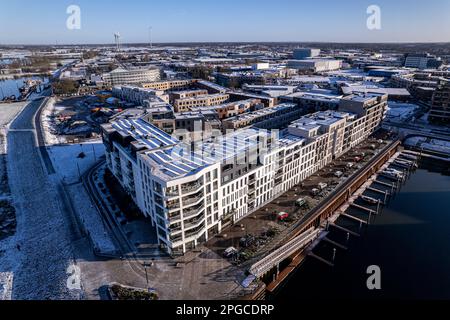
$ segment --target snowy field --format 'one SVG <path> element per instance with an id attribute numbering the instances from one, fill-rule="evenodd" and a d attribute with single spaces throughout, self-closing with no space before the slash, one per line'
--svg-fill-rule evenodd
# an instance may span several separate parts
<path id="1" fill-rule="evenodd" d="M 51 159 L 54 167 L 57 173 L 65 184 L 75 183 L 80 180 L 80 176 L 93 166 L 105 152 L 104 147 L 101 141 L 100 141 L 78 144 L 56 145 L 47 147 Z M 82 153 L 84 154 L 84 158 L 78 156 Z"/>
<path id="2" fill-rule="evenodd" d="M 95 248 L 104 254 L 113 254 L 117 253 L 115 247 L 100 215 L 90 199 L 87 192 L 82 184 L 76 184 L 67 187 L 67 190 L 73 202 L 75 210 L 84 226 L 85 229 L 89 234 Z"/>
<path id="3" fill-rule="evenodd" d="M 47 147 L 51 159 L 56 172 L 62 182 L 67 185 L 66 190 L 71 199 L 75 212 L 79 217 L 85 229 L 89 234 L 94 246 L 102 253 L 110 254 L 115 253 L 116 249 L 106 228 L 101 217 L 80 180 L 80 175 L 82 175 L 95 164 L 104 153 L 104 145 L 99 141 L 95 143 L 91 143 L 64 145 L 56 145 Z M 78 157 L 82 152 L 86 156 L 83 158 Z"/>
<path id="4" fill-rule="evenodd" d="M 16 103 L 0 103 L 0 126 L 4 126 L 6 125 L 14 119 L 23 109 L 27 104 L 29 102 L 18 102 Z"/>
<path id="5" fill-rule="evenodd" d="M 387 114 L 387 116 L 388 120 L 398 122 L 403 122 L 409 120 L 419 108 L 420 107 L 414 104 L 405 103 L 389 102 L 389 108 Z"/>

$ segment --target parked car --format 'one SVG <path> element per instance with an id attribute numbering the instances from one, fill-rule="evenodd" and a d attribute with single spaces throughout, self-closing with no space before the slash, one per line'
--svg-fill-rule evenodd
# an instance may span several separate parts
<path id="1" fill-rule="evenodd" d="M 298 199 L 297 199 L 295 203 L 297 205 L 295 206 L 302 207 L 303 207 L 307 205 L 307 203 L 305 199 L 304 198 L 300 198 Z"/>
<path id="2" fill-rule="evenodd" d="M 343 174 L 343 172 L 341 171 L 337 171 L 334 173 L 335 177 L 340 178 Z"/>
<path id="3" fill-rule="evenodd" d="M 227 258 L 234 256 L 238 252 L 236 248 L 232 247 L 227 248 L 223 253 L 223 256 Z"/>
<path id="4" fill-rule="evenodd" d="M 252 235 L 248 235 L 246 236 L 241 238 L 239 244 L 240 242 L 240 246 L 246 248 L 250 246 L 254 243 L 256 239 Z"/>
<path id="5" fill-rule="evenodd" d="M 321 190 L 325 189 L 328 185 L 326 184 L 328 183 L 322 183 L 322 182 L 318 184 L 318 189 Z"/>
<path id="6" fill-rule="evenodd" d="M 289 214 L 285 212 L 279 212 L 277 215 L 277 219 L 281 221 L 282 221 L 289 217 Z"/>

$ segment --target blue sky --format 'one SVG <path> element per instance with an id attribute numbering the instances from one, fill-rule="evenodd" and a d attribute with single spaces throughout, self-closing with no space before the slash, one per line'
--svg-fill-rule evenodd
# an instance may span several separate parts
<path id="1" fill-rule="evenodd" d="M 153 42 L 269 41 L 366 42 L 450 42 L 450 0 L 314 0 L 310 1 L 294 0 L 225 0 L 221 1 L 211 0 L 129 0 L 123 1 L 89 0 L 41 0 L 37 1 L 23 0 L 2 0 L 0 6 L 0 44 L 49 44 L 110 43 L 114 42 L 113 33 L 120 32 L 124 42 L 148 42 L 149 36 L 148 26 L 153 26 Z M 381 30 L 368 30 L 366 26 L 367 15 L 366 10 L 371 3 L 381 7 Z M 67 15 L 66 10 L 70 4 L 78 5 L 81 10 L 81 30 L 67 30 L 66 25 Z"/>

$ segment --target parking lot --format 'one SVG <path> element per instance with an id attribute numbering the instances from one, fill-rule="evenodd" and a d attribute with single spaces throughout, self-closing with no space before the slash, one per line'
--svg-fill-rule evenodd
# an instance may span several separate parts
<path id="1" fill-rule="evenodd" d="M 373 136 L 329 164 L 266 205 L 239 221 L 234 225 L 224 230 L 206 244 L 207 247 L 221 255 L 225 256 L 237 264 L 242 263 L 263 252 L 267 249 L 267 244 L 275 242 L 284 237 L 283 231 L 287 232 L 289 227 L 299 220 L 320 202 L 324 198 L 355 172 L 366 164 L 373 156 L 377 154 L 390 142 L 389 133 L 385 131 L 379 131 Z M 224 253 L 226 249 L 232 247 L 237 250 L 230 250 Z"/>

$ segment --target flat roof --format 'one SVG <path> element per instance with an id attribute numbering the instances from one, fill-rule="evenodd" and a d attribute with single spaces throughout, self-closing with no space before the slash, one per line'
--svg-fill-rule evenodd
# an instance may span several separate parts
<path id="1" fill-rule="evenodd" d="M 112 127 L 123 134 L 132 136 L 136 140 L 151 149 L 156 148 L 164 147 L 173 145 L 178 143 L 179 141 L 153 125 L 142 119 L 125 119 L 121 118 L 111 123 Z"/>
<path id="2" fill-rule="evenodd" d="M 322 111 L 307 115 L 293 122 L 289 127 L 293 127 L 306 130 L 310 130 L 324 126 L 328 126 L 332 124 L 347 118 L 351 116 L 352 114 L 345 112 L 326 110 L 328 111 Z"/>
<path id="3" fill-rule="evenodd" d="M 229 118 L 224 120 L 229 122 L 245 120 L 250 120 L 270 114 L 274 113 L 280 110 L 288 109 L 297 107 L 296 106 L 296 104 L 286 103 L 282 104 L 280 104 L 276 106 L 267 108 L 248 113 L 246 113 L 232 117 Z"/>

